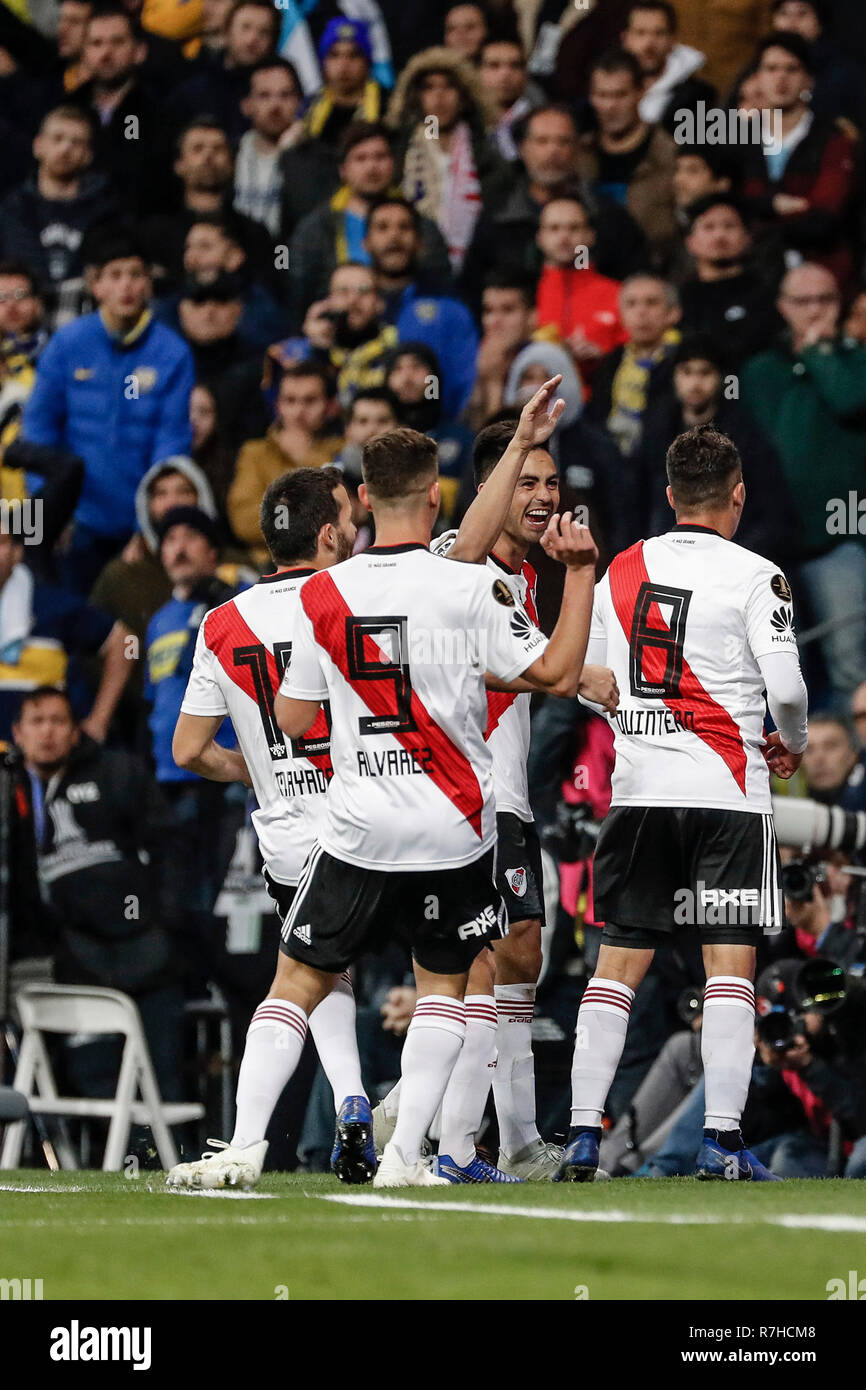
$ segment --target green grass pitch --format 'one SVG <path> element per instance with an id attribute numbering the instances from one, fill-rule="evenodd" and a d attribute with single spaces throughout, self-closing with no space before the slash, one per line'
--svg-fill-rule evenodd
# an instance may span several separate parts
<path id="1" fill-rule="evenodd" d="M 0 1278 L 42 1278 L 44 1299 L 412 1300 L 827 1299 L 827 1281 L 866 1269 L 866 1183 L 827 1180 L 766 1185 L 637 1180 L 581 1185 L 536 1184 L 387 1192 L 345 1187 L 329 1176 L 266 1175 L 254 1195 L 168 1193 L 158 1172 L 127 1179 L 122 1175 L 28 1170 L 0 1173 Z"/>

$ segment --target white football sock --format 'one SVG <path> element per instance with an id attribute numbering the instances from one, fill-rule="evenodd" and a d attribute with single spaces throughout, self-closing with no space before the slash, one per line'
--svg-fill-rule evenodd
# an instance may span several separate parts
<path id="1" fill-rule="evenodd" d="M 350 975 L 344 972 L 337 980 L 330 994 L 320 1002 L 309 1017 L 309 1027 L 321 1064 L 333 1091 L 335 1109 L 338 1113 L 345 1099 L 351 1096 L 367 1096 L 362 1083 L 355 1022 L 356 1015 L 354 994 Z"/>
<path id="2" fill-rule="evenodd" d="M 704 1007 L 701 1037 L 701 1052 L 704 1069 L 706 1100 L 705 1127 L 719 1130 L 738 1130 L 750 1082 L 754 1050 L 754 987 L 750 981 L 742 977 L 714 976 L 707 981 L 704 993 Z"/>
<path id="3" fill-rule="evenodd" d="M 426 995 L 418 1001 L 406 1036 L 401 1059 L 402 1082 L 397 1123 L 391 1143 L 405 1164 L 412 1165 L 419 1160 L 422 1143 L 443 1096 L 451 1073 L 461 1049 L 465 1033 L 465 1008 L 462 1000 L 446 996 Z"/>
<path id="4" fill-rule="evenodd" d="M 626 984 L 594 976 L 589 982 L 584 993 L 577 1018 L 572 1076 L 572 1097 L 571 1126 L 600 1127 L 605 1103 L 622 1054 L 634 992 Z"/>
<path id="5" fill-rule="evenodd" d="M 532 1027 L 536 990 L 536 984 L 495 985 L 495 996 L 498 1019 L 496 1042 L 497 1064 L 493 1076 L 493 1090 L 500 1135 L 500 1151 L 511 1157 L 540 1138 L 536 1123 L 536 1105 L 534 1059 L 532 1049 Z"/>
<path id="6" fill-rule="evenodd" d="M 473 995 L 465 997 L 466 1025 L 464 1042 L 448 1082 L 443 1100 L 439 1152 L 451 1157 L 461 1167 L 470 1164 L 475 1158 L 475 1137 L 480 1127 L 496 1064 L 496 1041 L 497 1015 L 493 997 L 488 995 Z"/>
<path id="7" fill-rule="evenodd" d="M 298 1064 L 307 1034 L 307 1016 L 300 1007 L 286 1000 L 270 998 L 263 1001 L 255 1011 L 247 1032 L 245 1048 L 238 1079 L 236 1124 L 231 1142 L 232 1147 L 244 1148 L 263 1139 L 274 1108 Z"/>

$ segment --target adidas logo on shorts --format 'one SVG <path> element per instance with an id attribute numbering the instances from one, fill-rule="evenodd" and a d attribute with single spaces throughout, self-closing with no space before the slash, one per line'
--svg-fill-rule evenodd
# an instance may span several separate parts
<path id="1" fill-rule="evenodd" d="M 296 926 L 293 930 L 292 934 L 298 938 L 305 945 L 311 945 L 311 924 L 307 923 Z"/>

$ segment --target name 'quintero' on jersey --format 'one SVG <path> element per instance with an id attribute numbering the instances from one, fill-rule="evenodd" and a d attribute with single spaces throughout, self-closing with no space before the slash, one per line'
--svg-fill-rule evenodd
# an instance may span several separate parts
<path id="1" fill-rule="evenodd" d="M 531 696 L 527 693 L 487 691 L 488 719 L 485 733 L 492 755 L 495 796 L 497 811 L 513 813 L 526 823 L 534 820 L 529 800 L 527 767 L 530 741 L 530 710 Z M 533 624 L 537 625 L 535 569 L 525 561 L 519 571 L 515 571 L 492 553 L 486 560 L 487 568 L 506 584 Z M 458 533 L 452 530 L 438 537 L 431 545 L 432 553 L 447 556 Z"/>
<path id="2" fill-rule="evenodd" d="M 324 811 L 327 788 L 331 778 L 328 711 L 324 707 L 304 739 L 290 741 L 276 725 L 273 699 L 291 655 L 300 606 L 299 593 L 313 569 L 298 569 L 265 577 L 240 595 L 208 613 L 200 626 L 192 670 L 180 710 L 191 715 L 229 715 L 251 777 L 259 808 L 251 814 L 266 869 L 275 881 L 294 886 L 315 839 Z"/>
<path id="3" fill-rule="evenodd" d="M 764 813 L 771 811 L 768 769 L 761 753 L 765 712 L 764 683 L 757 660 L 776 651 L 797 650 L 788 582 L 772 563 L 704 528 L 683 525 L 662 536 L 639 543 L 617 556 L 596 588 L 587 660 L 611 666 L 620 688 L 620 705 L 612 719 L 616 758 L 612 786 L 612 805 L 717 807 Z"/>
<path id="4" fill-rule="evenodd" d="M 302 615 L 281 693 L 303 701 L 329 698 L 333 717 L 331 751 L 334 773 L 319 841 L 331 856 L 365 867 L 418 870 L 430 867 L 455 868 L 479 858 L 495 841 L 495 810 L 490 751 L 483 737 L 487 722 L 485 669 L 504 681 L 514 680 L 543 653 L 547 640 L 518 606 L 509 587 L 482 566 L 451 564 L 447 568 L 422 545 L 373 548 L 307 581 L 301 593 Z"/>

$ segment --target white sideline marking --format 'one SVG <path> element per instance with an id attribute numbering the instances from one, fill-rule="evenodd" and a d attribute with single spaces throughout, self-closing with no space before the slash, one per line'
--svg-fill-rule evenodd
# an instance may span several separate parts
<path id="1" fill-rule="evenodd" d="M 83 1186 L 72 1186 L 68 1185 L 46 1186 L 0 1184 L 0 1191 L 30 1194 L 50 1193 L 54 1195 L 61 1193 L 72 1193 L 93 1192 L 94 1188 Z"/>
<path id="2" fill-rule="evenodd" d="M 316 1194 L 319 1200 L 355 1206 L 419 1210 L 434 1214 L 438 1211 L 457 1212 L 467 1215 L 515 1216 L 535 1219 L 603 1223 L 636 1223 L 682 1225 L 755 1224 L 756 1216 L 698 1215 L 682 1214 L 646 1215 L 620 1210 L 564 1210 L 556 1208 L 496 1205 L 487 1203 L 427 1202 L 402 1198 L 380 1197 L 368 1194 L 349 1195 L 335 1194 Z M 793 1228 L 814 1229 L 838 1232 L 866 1233 L 866 1217 L 835 1215 L 814 1215 L 784 1214 L 757 1218 L 758 1223 Z"/>
<path id="3" fill-rule="evenodd" d="M 225 1199 L 242 1200 L 248 1199 L 257 1200 L 271 1200 L 276 1199 L 278 1194 L 263 1193 L 248 1191 L 238 1191 L 230 1189 L 193 1189 L 176 1186 L 166 1186 L 166 1193 L 173 1195 L 183 1195 L 195 1197 L 221 1198 Z"/>

